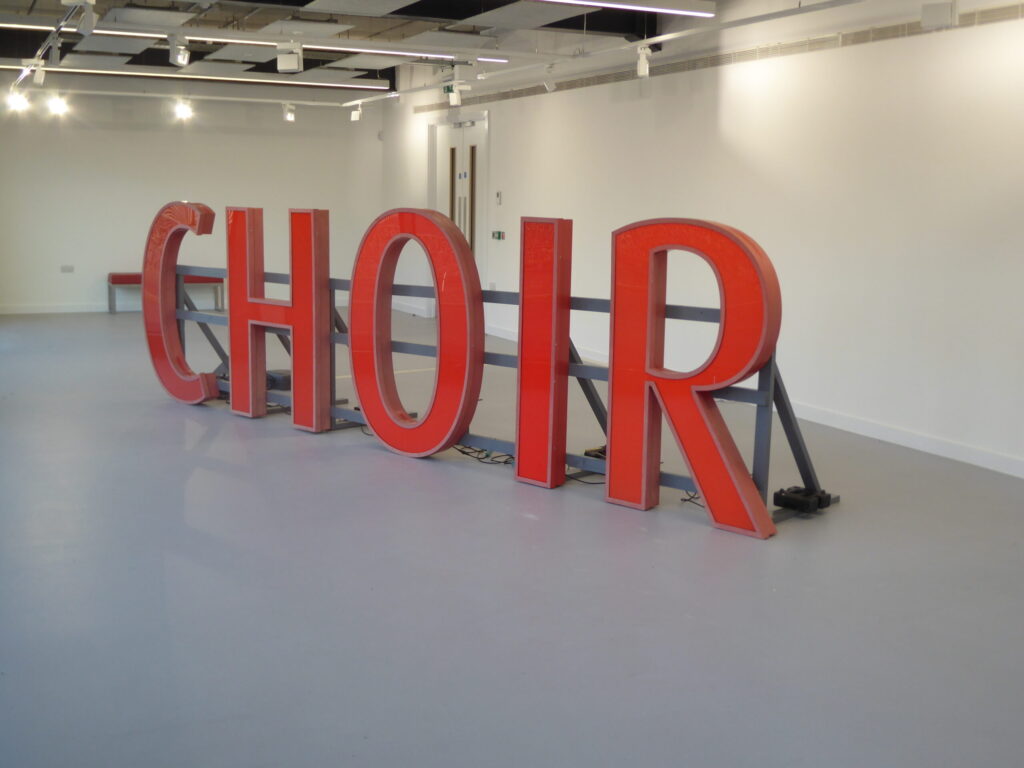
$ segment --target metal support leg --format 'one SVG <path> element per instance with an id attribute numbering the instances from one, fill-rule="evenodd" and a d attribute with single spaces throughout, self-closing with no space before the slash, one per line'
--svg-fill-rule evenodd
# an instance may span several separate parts
<path id="1" fill-rule="evenodd" d="M 196 322 L 199 328 L 221 361 L 218 367 L 213 373 L 217 376 L 226 375 L 229 370 L 229 359 L 227 354 L 223 347 L 210 328 L 208 324 L 200 322 Z M 184 298 L 184 305 L 189 311 L 196 312 L 197 308 L 189 296 L 185 293 Z"/>
<path id="2" fill-rule="evenodd" d="M 186 295 L 185 284 L 183 275 L 176 275 L 176 308 L 180 310 L 185 308 L 185 299 Z M 185 330 L 185 322 L 182 318 L 177 321 L 179 336 L 183 353 L 185 350 L 185 341 L 186 337 Z"/>
<path id="3" fill-rule="evenodd" d="M 576 378 L 590 407 L 604 434 L 607 435 L 607 410 L 592 380 L 588 379 Z M 582 360 L 574 344 L 570 338 L 569 357 L 570 362 L 574 364 L 581 364 Z"/>
<path id="4" fill-rule="evenodd" d="M 334 324 L 335 328 L 338 333 L 348 333 L 348 329 L 344 321 L 341 316 L 336 307 L 335 307 L 333 311 L 334 315 Z"/>
<path id="5" fill-rule="evenodd" d="M 337 345 L 332 342 L 330 348 L 330 401 L 333 406 L 338 404 L 337 399 L 337 375 L 336 371 Z M 335 290 L 330 288 L 329 293 L 332 310 L 332 327 L 337 329 L 340 321 L 340 316 L 336 308 L 335 300 L 336 300 Z M 331 421 L 331 428 L 335 429 L 336 421 L 332 416 Z"/>
<path id="6" fill-rule="evenodd" d="M 774 375 L 774 400 L 781 424 L 784 430 L 805 488 L 813 492 L 822 491 L 811 458 L 779 372 L 775 368 Z"/>
<path id="7" fill-rule="evenodd" d="M 108 284 L 108 312 L 111 314 L 116 314 L 116 288 L 114 284 Z"/>
<path id="8" fill-rule="evenodd" d="M 763 499 L 767 504 L 773 418 L 773 400 L 776 370 L 773 356 L 758 373 L 758 389 L 765 397 L 756 409 L 753 468 L 752 474 L 755 485 L 761 493 Z"/>

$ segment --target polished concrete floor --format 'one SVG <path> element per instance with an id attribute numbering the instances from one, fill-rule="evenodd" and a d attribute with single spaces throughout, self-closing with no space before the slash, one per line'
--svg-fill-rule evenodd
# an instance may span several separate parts
<path id="1" fill-rule="evenodd" d="M 661 507 L 645 513 L 605 504 L 601 487 L 572 484 L 553 492 L 515 483 L 508 466 L 487 466 L 454 452 L 422 461 L 394 456 L 358 430 L 312 435 L 292 429 L 286 414 L 255 422 L 230 414 L 222 403 L 191 408 L 170 401 L 151 374 L 138 314 L 0 317 L 0 767 L 174 767 L 472 766 L 949 767 L 1021 765 L 1024 751 L 1024 481 L 811 424 L 804 426 L 825 486 L 843 494 L 843 503 L 820 518 L 787 520 L 767 543 L 711 529 L 700 510 L 666 489 Z M 509 437 L 513 405 L 511 372 L 489 371 L 474 431 Z M 414 408 L 430 383 L 429 359 L 401 357 L 402 392 Z M 601 440 L 574 390 L 571 449 L 579 450 Z M 798 479 L 780 441 L 771 483 L 792 484 Z M 430 335 L 432 324 L 402 316 L 396 335 L 413 341 Z M 742 440 L 750 436 L 750 410 L 735 405 L 726 414 Z M 189 353 L 197 364 L 211 359 L 196 334 Z"/>

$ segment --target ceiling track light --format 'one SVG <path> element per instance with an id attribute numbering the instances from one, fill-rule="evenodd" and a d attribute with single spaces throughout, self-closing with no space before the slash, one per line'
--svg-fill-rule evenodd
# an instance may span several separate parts
<path id="1" fill-rule="evenodd" d="M 326 51 L 388 55 L 415 58 L 454 61 L 457 57 L 453 55 L 418 52 L 355 47 L 349 47 L 318 45 L 304 45 L 304 49 Z"/>
<path id="2" fill-rule="evenodd" d="M 180 68 L 188 65 L 190 60 L 190 52 L 183 37 L 179 36 L 172 36 L 168 38 L 170 63 Z"/>
<path id="3" fill-rule="evenodd" d="M 360 104 L 351 112 L 350 116 L 350 120 L 354 122 L 359 121 L 362 115 L 362 105 Z"/>
<path id="4" fill-rule="evenodd" d="M 285 122 L 294 123 L 296 120 L 296 110 L 294 105 L 290 103 L 282 103 L 283 118 Z"/>
<path id="5" fill-rule="evenodd" d="M 649 58 L 652 52 L 650 46 L 640 46 L 637 50 L 638 55 L 636 72 L 638 78 L 645 78 L 649 77 L 650 71 L 650 65 Z"/>
<path id="6" fill-rule="evenodd" d="M 77 33 L 84 36 L 90 34 L 95 30 L 97 19 L 94 9 L 91 5 L 85 5 L 76 30 Z"/>
<path id="7" fill-rule="evenodd" d="M 284 74 L 295 74 L 303 72 L 303 48 L 301 44 L 293 43 L 277 45 L 277 55 L 276 60 L 278 72 Z"/>
<path id="8" fill-rule="evenodd" d="M 194 113 L 192 106 L 188 101 L 178 100 L 174 106 L 174 114 L 176 119 L 182 121 L 188 121 L 193 117 Z"/>
<path id="9" fill-rule="evenodd" d="M 208 75 L 186 74 L 175 72 L 127 71 L 123 70 L 68 67 L 60 67 L 58 71 L 62 74 L 80 74 L 186 80 L 226 82 L 326 89 L 334 89 L 388 91 L 390 86 L 380 85 L 361 85 L 350 83 L 331 83 L 250 77 L 239 77 Z M 35 73 L 36 84 L 41 84 L 43 75 L 42 61 L 38 66 L 32 63 L 33 60 L 24 60 L 21 66 L 0 64 L 0 70 L 17 69 Z"/>
<path id="10" fill-rule="evenodd" d="M 714 18 L 716 14 L 712 9 L 713 5 L 703 0 L 688 3 L 694 9 L 683 9 L 642 5 L 625 2 L 606 2 L 602 0 L 539 0 L 543 2 L 597 8 L 605 8 L 619 10 L 656 13 L 704 18 Z"/>

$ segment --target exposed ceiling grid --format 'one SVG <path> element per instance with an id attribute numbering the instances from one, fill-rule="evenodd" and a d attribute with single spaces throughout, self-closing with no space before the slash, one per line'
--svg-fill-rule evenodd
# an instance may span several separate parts
<path id="1" fill-rule="evenodd" d="M 95 32 L 82 36 L 67 30 L 60 35 L 67 69 L 100 69 L 130 75 L 161 73 L 160 77 L 228 77 L 294 84 L 347 85 L 358 88 L 395 87 L 397 65 L 418 61 L 441 67 L 460 65 L 461 78 L 495 75 L 496 70 L 514 71 L 637 40 L 636 35 L 658 27 L 654 13 L 606 10 L 534 0 L 277 0 L 273 2 L 238 0 L 95 0 L 95 12 L 100 18 Z M 16 6 L 16 14 L 0 14 L 0 64 L 28 57 L 47 37 L 46 25 L 52 25 L 67 12 L 66 0 L 32 0 Z M 277 73 L 277 46 L 291 42 L 304 45 L 304 71 L 291 76 Z M 175 66 L 170 45 L 180 34 L 187 48 L 186 67 Z M 668 4 L 708 4 L 708 0 L 664 0 Z M 76 11 L 68 28 L 75 29 L 81 15 Z M 505 60 L 477 64 L 480 57 Z M 15 37 L 15 51 L 4 50 Z"/>
<path id="2" fill-rule="evenodd" d="M 519 1 L 462 20 L 460 26 L 467 25 L 489 29 L 493 28 L 505 30 L 520 29 L 533 29 L 582 15 L 596 9 L 576 6 L 537 2 L 530 0 L 517 0 Z"/>

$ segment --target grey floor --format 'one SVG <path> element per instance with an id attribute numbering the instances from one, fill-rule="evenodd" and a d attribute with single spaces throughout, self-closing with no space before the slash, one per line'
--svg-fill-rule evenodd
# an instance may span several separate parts
<path id="1" fill-rule="evenodd" d="M 138 313 L 0 317 L 0 767 L 22 767 L 589 766 L 1015 766 L 1024 763 L 1024 481 L 810 424 L 805 431 L 826 486 L 843 494 L 843 503 L 822 518 L 787 520 L 768 543 L 713 530 L 700 510 L 664 489 L 661 507 L 644 513 L 606 504 L 600 487 L 572 484 L 552 492 L 513 482 L 510 467 L 483 465 L 454 452 L 420 461 L 394 456 L 357 430 L 315 436 L 294 430 L 285 414 L 254 422 L 230 414 L 222 404 L 189 408 L 169 400 L 150 373 Z M 510 437 L 513 402 L 511 373 L 489 372 L 474 432 Z M 397 365 L 408 406 L 422 404 L 430 380 L 429 359 L 402 357 Z M 600 442 L 582 400 L 574 390 L 571 450 Z M 780 441 L 771 481 L 778 487 L 798 479 Z M 395 335 L 415 341 L 430 336 L 431 324 L 402 316 Z M 726 414 L 743 441 L 749 436 L 752 413 L 737 405 Z M 198 336 L 190 341 L 196 363 L 210 360 Z M 672 450 L 665 466 L 682 466 Z"/>

